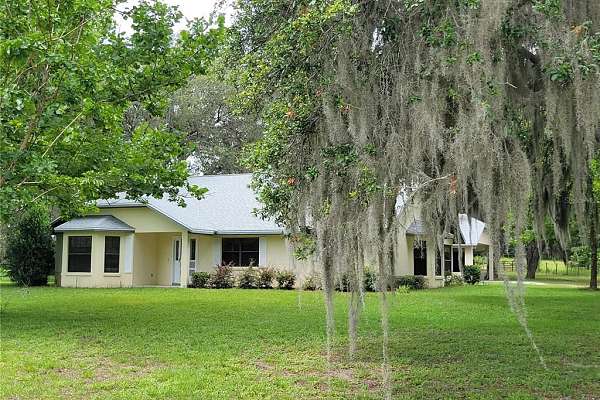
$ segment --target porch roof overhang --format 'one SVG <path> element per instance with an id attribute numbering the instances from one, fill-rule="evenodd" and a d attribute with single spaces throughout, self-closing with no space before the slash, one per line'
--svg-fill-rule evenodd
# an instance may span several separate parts
<path id="1" fill-rule="evenodd" d="M 91 215 L 83 217 L 76 218 L 59 225 L 53 229 L 56 232 L 87 231 L 114 231 L 133 232 L 136 230 L 129 225 L 115 217 L 110 215 Z"/>
<path id="2" fill-rule="evenodd" d="M 216 235 L 283 235 L 284 231 L 282 229 L 278 230 L 220 230 L 212 232 Z"/>
<path id="3" fill-rule="evenodd" d="M 421 236 L 426 235 L 426 227 L 424 221 L 420 220 L 414 220 L 408 228 L 407 227 L 406 234 Z"/>

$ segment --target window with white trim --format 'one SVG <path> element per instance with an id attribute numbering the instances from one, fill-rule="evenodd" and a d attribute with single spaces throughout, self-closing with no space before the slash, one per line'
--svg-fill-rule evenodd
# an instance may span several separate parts
<path id="1" fill-rule="evenodd" d="M 119 273 L 120 244 L 120 236 L 106 236 L 105 239 L 104 269 L 104 273 Z"/>
<path id="2" fill-rule="evenodd" d="M 222 238 L 222 264 L 230 264 L 236 266 L 257 266 L 259 261 L 259 237 L 254 237 L 250 238 Z"/>
<path id="3" fill-rule="evenodd" d="M 68 272 L 83 272 L 87 273 L 91 272 L 91 258 L 92 236 L 68 236 Z"/>

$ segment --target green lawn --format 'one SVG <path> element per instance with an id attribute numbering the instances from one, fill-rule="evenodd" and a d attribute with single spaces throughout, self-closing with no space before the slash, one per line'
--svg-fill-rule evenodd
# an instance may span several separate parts
<path id="1" fill-rule="evenodd" d="M 348 360 L 344 338 L 346 294 L 337 296 L 338 327 L 335 359 L 329 369 L 324 356 L 324 314 L 322 294 L 307 292 L 182 289 L 87 289 L 41 288 L 25 290 L 2 285 L 0 389 L 3 399 L 43 399 L 54 398 L 179 399 L 275 398 L 280 399 L 349 398 L 381 398 L 380 332 L 377 295 L 368 295 L 360 327 L 360 351 L 356 360 Z M 510 398 L 514 399 L 553 398 L 591 399 L 600 394 L 600 293 L 574 288 L 528 287 L 527 299 L 530 326 L 550 369 L 542 371 L 528 341 L 507 306 L 501 285 L 483 285 L 397 294 L 391 301 L 391 352 L 394 398 Z"/>

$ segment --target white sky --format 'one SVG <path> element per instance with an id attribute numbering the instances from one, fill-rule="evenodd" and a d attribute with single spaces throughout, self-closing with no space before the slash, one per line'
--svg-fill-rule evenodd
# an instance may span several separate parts
<path id="1" fill-rule="evenodd" d="M 186 19 L 189 20 L 200 17 L 208 19 L 218 0 L 161 0 L 165 3 L 178 6 L 183 15 L 182 20 L 175 27 L 175 31 L 177 32 L 183 29 L 186 25 Z M 131 20 L 123 20 L 120 14 L 116 13 L 115 18 L 119 31 L 124 32 L 128 34 L 131 33 Z M 127 0 L 127 1 L 119 5 L 118 10 L 125 10 L 130 9 L 133 5 L 137 4 L 139 0 Z M 226 24 L 229 24 L 229 16 L 226 12 Z"/>

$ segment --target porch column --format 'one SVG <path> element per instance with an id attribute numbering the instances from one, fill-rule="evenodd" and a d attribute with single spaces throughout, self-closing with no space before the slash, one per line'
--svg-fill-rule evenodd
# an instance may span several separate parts
<path id="1" fill-rule="evenodd" d="M 494 256 L 493 245 L 489 245 L 488 252 L 489 276 L 487 279 L 491 281 L 494 280 Z"/>
<path id="2" fill-rule="evenodd" d="M 189 235 L 187 230 L 182 231 L 181 238 L 181 255 L 180 260 L 181 266 L 180 283 L 180 287 L 184 288 L 188 286 L 189 272 L 190 255 L 189 240 Z"/>
<path id="3" fill-rule="evenodd" d="M 473 265 L 473 247 L 471 246 L 465 246 L 464 249 L 464 264 L 465 266 L 469 266 Z"/>

